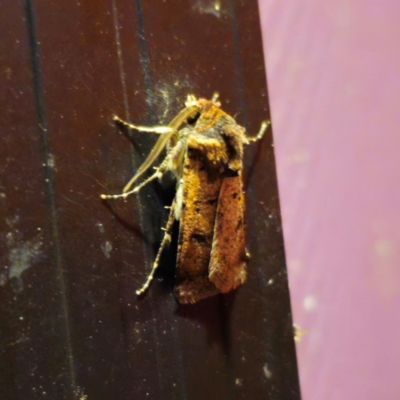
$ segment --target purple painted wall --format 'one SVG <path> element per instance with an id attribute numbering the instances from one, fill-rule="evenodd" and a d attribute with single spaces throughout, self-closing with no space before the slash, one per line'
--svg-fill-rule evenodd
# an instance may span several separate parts
<path id="1" fill-rule="evenodd" d="M 260 0 L 260 5 L 277 162 L 278 174 L 294 321 L 308 332 L 297 346 L 302 393 L 305 400 L 396 400 L 400 399 L 400 100 L 400 2 L 395 0 L 336 0 L 332 1 L 318 0 L 300 1 Z"/>

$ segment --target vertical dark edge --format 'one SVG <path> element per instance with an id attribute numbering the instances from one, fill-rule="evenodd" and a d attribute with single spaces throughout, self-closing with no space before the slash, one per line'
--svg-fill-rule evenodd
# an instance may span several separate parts
<path id="1" fill-rule="evenodd" d="M 232 37 L 232 44 L 234 52 L 236 79 L 239 96 L 239 108 L 241 111 L 241 115 L 244 119 L 244 124 L 247 129 L 249 125 L 248 105 L 247 107 L 246 96 L 244 68 L 242 57 L 243 57 L 239 36 L 239 30 L 234 2 L 236 0 L 228 0 L 227 4 L 229 8 L 229 14 L 231 23 Z M 221 298 L 219 301 L 221 317 L 222 318 L 221 329 L 224 339 L 225 345 L 225 349 L 224 351 L 229 361 L 230 358 L 231 336 L 229 321 L 229 302 L 227 303 Z M 233 363 L 228 361 L 226 365 L 229 373 L 227 375 L 227 386 L 230 391 L 230 396 L 235 398 L 235 387 L 231 384 L 234 380 L 235 369 Z"/>
<path id="2" fill-rule="evenodd" d="M 136 34 L 136 41 L 139 51 L 139 59 L 143 74 L 144 88 L 146 93 L 147 113 L 146 121 L 156 122 L 157 118 L 154 111 L 155 109 L 153 102 L 153 88 L 151 76 L 150 61 L 148 54 L 148 43 L 147 45 L 144 23 L 144 17 L 142 8 L 142 4 L 140 0 L 134 0 L 134 8 L 136 12 L 138 30 Z M 119 68 L 121 81 L 124 92 L 123 92 L 125 115 L 128 120 L 130 115 L 129 104 L 125 83 L 125 72 L 123 62 L 123 52 L 120 40 L 118 12 L 118 8 L 116 4 L 116 0 L 112 0 L 113 16 L 117 46 Z M 151 330 L 153 338 L 152 342 L 156 344 L 155 355 L 156 363 L 155 368 L 158 379 L 158 390 L 154 387 L 155 393 L 161 394 L 165 388 L 164 381 L 160 367 L 161 363 L 157 349 L 157 344 L 159 335 L 157 323 L 154 323 Z M 145 224 L 142 205 L 143 203 L 143 194 L 142 191 L 136 196 L 136 202 L 138 209 L 138 215 L 141 232 L 145 232 Z M 132 163 L 135 170 L 139 167 L 138 162 L 141 158 L 137 151 L 133 150 Z M 149 255 L 149 250 L 143 241 L 142 246 L 143 252 L 148 260 L 153 258 Z M 130 322 L 126 320 L 125 313 L 122 307 L 121 312 L 121 317 L 127 329 Z M 151 300 L 150 308 L 153 319 L 155 314 L 154 304 Z M 123 335 L 129 341 L 129 335 Z M 145 271 L 145 279 L 149 271 Z M 140 306 L 145 306 L 143 301 Z M 126 343 L 129 349 L 130 344 Z M 145 297 L 150 294 L 146 293 Z M 131 362 L 129 357 L 129 363 Z"/>
<path id="3" fill-rule="evenodd" d="M 24 6 L 28 35 L 28 39 L 30 50 L 30 58 L 35 109 L 38 121 L 38 135 L 40 139 L 40 148 L 42 160 L 44 181 L 45 199 L 49 213 L 49 217 L 53 242 L 52 244 L 56 263 L 56 272 L 60 287 L 60 291 L 62 318 L 65 326 L 65 341 L 71 385 L 70 392 L 73 398 L 77 398 L 74 390 L 76 381 L 74 366 L 70 331 L 68 305 L 66 290 L 66 285 L 63 270 L 62 256 L 60 251 L 59 234 L 55 201 L 55 195 L 54 174 L 51 168 L 48 167 L 48 160 L 51 153 L 48 126 L 45 109 L 45 105 L 42 87 L 42 82 L 39 51 L 32 0 L 24 0 Z"/>
<path id="4" fill-rule="evenodd" d="M 148 110 L 147 120 L 154 124 L 159 123 L 158 117 L 154 103 L 154 98 L 153 83 L 151 77 L 150 57 L 149 57 L 147 36 L 144 24 L 144 15 L 141 0 L 134 0 L 135 7 L 137 14 L 138 31 L 136 39 L 140 50 L 139 57 L 144 77 L 144 85 L 146 92 L 146 99 Z M 178 335 L 175 335 L 174 348 L 179 350 L 174 355 L 179 364 L 181 373 L 177 374 L 177 376 L 180 382 L 179 387 L 179 392 L 180 398 L 185 399 L 187 398 L 187 388 L 186 381 L 183 377 L 185 370 L 183 367 L 182 353 L 180 349 L 180 339 Z M 165 381 L 161 375 L 159 366 L 163 364 L 163 363 L 160 359 L 159 353 L 156 348 L 157 371 L 159 378 L 158 382 L 160 391 L 163 392 L 167 389 Z M 157 344 L 159 335 L 157 324 L 154 324 L 154 334 Z M 172 324 L 174 320 L 172 312 L 169 318 Z M 154 306 L 152 301 L 151 306 L 154 315 Z M 141 219 L 143 214 L 139 212 Z M 168 307 L 171 311 L 173 309 Z"/>
<path id="5" fill-rule="evenodd" d="M 139 58 L 143 73 L 144 85 L 146 93 L 146 100 L 148 112 L 146 120 L 153 124 L 157 124 L 158 121 L 153 100 L 153 83 L 151 77 L 151 71 L 149 54 L 148 49 L 148 45 L 144 23 L 144 14 L 141 0 L 134 0 L 134 3 L 137 15 L 138 30 L 136 39 L 139 49 Z M 161 365 L 163 364 L 157 346 L 159 336 L 159 329 L 156 322 L 153 326 L 153 333 L 155 340 L 156 347 L 155 352 L 157 374 L 159 378 L 158 381 L 158 387 L 160 394 L 166 391 L 165 379 L 163 379 Z M 142 222 L 142 208 L 140 205 L 140 193 L 138 197 L 139 209 L 139 217 Z M 155 313 L 154 302 L 151 302 L 151 309 L 153 316 Z M 186 393 L 182 394 L 182 390 L 180 394 L 186 399 Z M 151 267 L 154 261 L 152 260 Z M 144 226 L 142 223 L 142 230 Z"/>
<path id="6" fill-rule="evenodd" d="M 243 60 L 243 56 L 239 36 L 239 30 L 235 6 L 235 0 L 228 0 L 229 8 L 229 13 L 231 21 L 232 27 L 233 46 L 234 50 L 236 69 L 236 75 L 238 91 L 240 92 L 239 101 L 239 105 L 244 117 L 244 121 L 245 127 L 249 126 L 248 106 L 247 105 L 245 93 L 246 92 L 245 87 L 244 68 L 242 58 Z"/>

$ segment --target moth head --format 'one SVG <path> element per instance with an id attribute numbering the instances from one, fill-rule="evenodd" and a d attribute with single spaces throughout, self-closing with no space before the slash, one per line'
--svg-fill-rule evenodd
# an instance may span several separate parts
<path id="1" fill-rule="evenodd" d="M 202 98 L 197 99 L 194 95 L 188 95 L 185 103 L 186 109 L 185 107 L 187 118 L 186 116 L 186 121 L 189 125 L 193 125 L 196 123 L 200 116 L 206 116 L 207 119 L 210 114 L 218 113 L 218 109 L 220 108 L 221 104 L 218 100 L 219 95 L 218 92 L 215 92 L 210 100 Z M 191 107 L 193 111 L 188 112 Z"/>
<path id="2" fill-rule="evenodd" d="M 214 107 L 220 108 L 221 104 L 218 100 L 219 96 L 219 93 L 215 91 L 211 99 L 212 100 L 203 99 L 199 99 L 197 100 L 197 104 L 200 109 L 200 110 L 204 110 L 206 111 L 211 108 Z"/>
<path id="3" fill-rule="evenodd" d="M 187 95 L 187 99 L 185 103 L 186 108 L 187 107 L 196 106 L 200 108 L 200 109 L 204 107 L 207 103 L 211 103 L 215 106 L 219 108 L 222 104 L 218 101 L 219 97 L 219 93 L 215 91 L 211 99 L 212 100 L 201 99 L 197 99 L 196 96 L 195 96 L 191 94 Z"/>

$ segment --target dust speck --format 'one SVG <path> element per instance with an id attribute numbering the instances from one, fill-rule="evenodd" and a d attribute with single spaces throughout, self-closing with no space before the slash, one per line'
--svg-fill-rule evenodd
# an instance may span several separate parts
<path id="1" fill-rule="evenodd" d="M 263 372 L 266 378 L 269 379 L 272 377 L 272 373 L 269 369 L 267 364 L 264 364 L 263 368 Z"/>
<path id="2" fill-rule="evenodd" d="M 6 282 L 14 278 L 18 283 L 16 287 L 22 290 L 23 288 L 21 277 L 22 273 L 30 268 L 31 268 L 40 256 L 42 244 L 41 237 L 37 235 L 34 239 L 24 241 L 15 239 L 18 234 L 18 229 L 13 232 L 8 232 L 6 236 L 6 243 L 8 250 L 8 258 L 9 264 L 0 276 L 0 285 L 2 286 L 6 284 Z"/>
<path id="3" fill-rule="evenodd" d="M 53 155 L 51 154 L 49 154 L 47 161 L 47 166 L 50 168 L 54 169 L 55 167 L 55 160 Z"/>
<path id="4" fill-rule="evenodd" d="M 202 14 L 209 14 L 213 15 L 218 18 L 220 18 L 222 13 L 221 4 L 220 0 L 197 0 L 193 5 L 193 9 L 198 12 Z"/>
<path id="5" fill-rule="evenodd" d="M 82 388 L 78 387 L 76 387 L 76 389 L 74 391 L 75 396 L 80 400 L 87 400 L 88 398 L 89 397 L 85 394 L 84 393 Z"/>
<path id="6" fill-rule="evenodd" d="M 97 221 L 96 225 L 101 233 L 104 233 L 105 231 L 104 225 L 102 223 L 98 222 Z"/>
<path id="7" fill-rule="evenodd" d="M 110 253 L 112 250 L 112 246 L 111 242 L 107 241 L 104 243 L 105 244 L 101 246 L 104 254 L 107 257 L 105 258 L 110 258 Z"/>

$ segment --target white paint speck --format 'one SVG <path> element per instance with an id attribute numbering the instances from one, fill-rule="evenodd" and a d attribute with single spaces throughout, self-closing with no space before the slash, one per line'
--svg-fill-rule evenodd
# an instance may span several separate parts
<path id="1" fill-rule="evenodd" d="M 374 246 L 375 257 L 374 264 L 374 282 L 381 295 L 382 296 L 387 299 L 391 298 L 394 299 L 400 292 L 400 288 L 398 276 L 398 267 L 396 242 L 389 237 L 382 237 L 382 233 L 379 238 L 375 241 Z"/>
<path id="2" fill-rule="evenodd" d="M 292 155 L 292 159 L 295 163 L 300 164 L 302 164 L 308 161 L 309 159 L 309 154 L 307 150 L 305 149 L 297 149 Z"/>
<path id="3" fill-rule="evenodd" d="M 303 306 L 305 310 L 310 312 L 315 311 L 318 306 L 318 302 L 317 298 L 313 295 L 309 295 L 305 297 L 303 301 Z"/>
<path id="4" fill-rule="evenodd" d="M 374 247 L 375 247 L 375 252 L 379 257 L 384 258 L 389 258 L 394 254 L 395 250 L 394 245 L 392 241 L 388 239 L 380 239 L 378 240 L 377 240 Z"/>
<path id="5" fill-rule="evenodd" d="M 303 264 L 301 260 L 299 259 L 290 259 L 292 260 L 288 260 L 288 270 L 293 273 L 298 273 L 302 271 L 303 269 Z"/>

